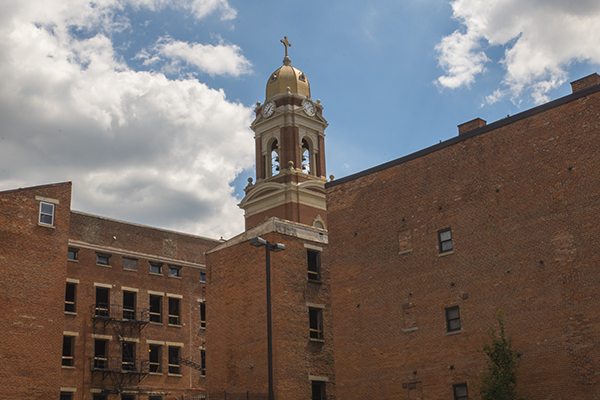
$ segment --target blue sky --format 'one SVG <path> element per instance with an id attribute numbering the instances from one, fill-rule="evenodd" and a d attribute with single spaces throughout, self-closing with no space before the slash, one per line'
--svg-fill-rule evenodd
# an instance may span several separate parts
<path id="1" fill-rule="evenodd" d="M 282 64 L 284 49 L 280 41 L 286 35 L 293 46 L 288 50 L 293 65 L 303 71 L 310 81 L 313 100 L 321 99 L 329 126 L 326 132 L 327 172 L 339 178 L 419 150 L 457 135 L 457 125 L 480 116 L 489 123 L 570 93 L 569 82 L 600 70 L 600 5 L 597 1 L 499 0 L 492 2 L 477 0 L 340 1 L 142 0 L 99 0 L 92 3 L 82 0 L 5 0 L 0 5 L 0 113 L 0 190 L 69 180 L 74 182 L 73 208 L 84 212 L 213 237 L 229 237 L 243 230 L 243 214 L 237 207 L 248 177 L 253 177 L 252 109 L 257 101 L 264 102 L 266 78 Z"/>

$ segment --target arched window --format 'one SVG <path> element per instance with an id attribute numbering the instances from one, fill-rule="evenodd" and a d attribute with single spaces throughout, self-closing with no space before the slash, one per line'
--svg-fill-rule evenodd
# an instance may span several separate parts
<path id="1" fill-rule="evenodd" d="M 307 173 L 305 174 L 310 174 L 312 173 L 311 168 L 311 158 L 310 147 L 306 139 L 302 139 L 302 172 Z"/>
<path id="2" fill-rule="evenodd" d="M 271 146 L 271 176 L 277 175 L 280 171 L 280 166 L 279 149 L 277 140 L 274 140 Z"/>

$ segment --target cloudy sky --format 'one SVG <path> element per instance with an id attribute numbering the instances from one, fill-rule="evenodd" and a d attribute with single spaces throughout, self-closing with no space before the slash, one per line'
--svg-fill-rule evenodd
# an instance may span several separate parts
<path id="1" fill-rule="evenodd" d="M 489 123 L 570 93 L 569 82 L 600 70 L 600 3 L 596 0 L 370 0 L 286 1 L 202 0 L 2 0 L 0 8 L 0 190 L 64 181 L 74 182 L 72 208 L 94 214 L 213 237 L 231 237 L 243 230 L 243 214 L 237 207 L 248 177 L 253 177 L 253 135 L 249 127 L 255 102 L 264 100 L 267 77 L 281 65 L 284 52 L 280 39 L 288 35 L 292 64 L 308 75 L 314 100 L 321 99 L 329 125 L 326 142 L 328 174 L 342 177 L 402 156 L 455 136 L 459 124 L 480 116 Z"/>

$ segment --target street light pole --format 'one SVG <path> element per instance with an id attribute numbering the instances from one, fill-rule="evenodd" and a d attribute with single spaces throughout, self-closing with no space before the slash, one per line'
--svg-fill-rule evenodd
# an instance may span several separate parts
<path id="1" fill-rule="evenodd" d="M 271 297 L 270 259 L 270 251 L 277 252 L 285 250 L 285 245 L 278 243 L 273 244 L 259 237 L 256 237 L 250 240 L 250 245 L 257 247 L 265 246 L 266 252 L 266 284 L 267 318 L 267 329 L 268 363 L 268 400 L 274 400 L 273 369 L 272 333 L 272 320 Z"/>

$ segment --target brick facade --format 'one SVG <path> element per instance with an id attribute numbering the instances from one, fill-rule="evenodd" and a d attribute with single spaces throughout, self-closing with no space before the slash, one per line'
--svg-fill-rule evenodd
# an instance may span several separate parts
<path id="1" fill-rule="evenodd" d="M 453 385 L 467 383 L 470 398 L 475 397 L 474 385 L 485 365 L 481 349 L 490 327 L 497 327 L 496 312 L 503 309 L 506 328 L 520 357 L 519 388 L 531 399 L 597 399 L 600 392 L 600 330 L 599 301 L 600 216 L 600 86 L 592 86 L 558 100 L 489 125 L 477 124 L 474 129 L 433 147 L 327 185 L 337 398 L 343 400 L 364 398 L 393 399 L 453 399 Z M 452 251 L 440 251 L 440 231 L 450 229 Z M 459 315 L 459 329 L 450 329 L 447 320 Z"/>

